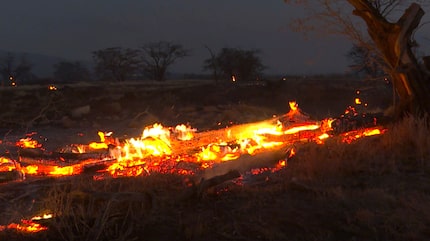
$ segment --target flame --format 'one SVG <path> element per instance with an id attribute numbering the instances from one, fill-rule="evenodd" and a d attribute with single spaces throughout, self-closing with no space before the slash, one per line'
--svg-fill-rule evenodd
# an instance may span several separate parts
<path id="1" fill-rule="evenodd" d="M 290 110 L 293 111 L 298 111 L 298 103 L 295 101 L 290 101 L 289 104 Z"/>
<path id="2" fill-rule="evenodd" d="M 364 131 L 363 134 L 365 136 L 370 136 L 377 135 L 381 134 L 381 129 L 368 129 Z"/>
<path id="3" fill-rule="evenodd" d="M 12 160 L 8 158 L 4 157 L 0 157 L 0 172 L 8 172 L 12 171 L 16 169 L 16 163 Z"/>
<path id="4" fill-rule="evenodd" d="M 297 133 L 302 131 L 311 130 L 316 130 L 320 128 L 321 127 L 320 125 L 315 123 L 310 123 L 312 124 L 303 124 L 291 127 L 284 131 L 284 134 L 288 135 Z"/>
<path id="5" fill-rule="evenodd" d="M 23 148 L 29 148 L 33 149 L 36 148 L 40 148 L 42 145 L 36 140 L 34 140 L 30 137 L 26 137 L 28 138 L 23 138 L 16 142 L 16 146 Z"/>
<path id="6" fill-rule="evenodd" d="M 193 133 L 197 131 L 196 129 L 190 127 L 183 124 L 179 125 L 177 125 L 174 130 L 174 132 L 177 134 L 177 138 L 180 140 L 189 140 L 193 139 L 194 135 Z"/>
<path id="7" fill-rule="evenodd" d="M 26 166 L 20 168 L 20 170 L 23 174 L 30 175 L 39 175 L 60 176 L 67 176 L 76 175 L 81 173 L 82 169 L 81 166 L 85 163 L 80 163 L 82 164 L 78 164 L 66 166 L 49 165 L 45 164 L 34 164 Z"/>
<path id="8" fill-rule="evenodd" d="M 92 149 L 96 150 L 99 149 L 108 149 L 108 145 L 110 144 L 114 144 L 114 140 L 112 138 L 108 139 L 106 138 L 109 137 L 112 135 L 112 132 L 107 132 L 107 133 L 99 131 L 98 130 L 99 139 L 100 137 L 100 142 L 92 142 L 89 144 L 89 148 Z M 84 152 L 80 152 L 78 153 L 82 153 Z"/>
<path id="9" fill-rule="evenodd" d="M 360 99 L 361 98 L 355 98 L 355 104 L 357 105 L 361 105 L 362 103 Z"/>
<path id="10" fill-rule="evenodd" d="M 72 166 L 66 166 L 62 167 L 54 166 L 52 171 L 49 172 L 50 175 L 58 176 L 62 176 L 73 175 L 74 173 L 74 167 Z"/>
<path id="11" fill-rule="evenodd" d="M 369 128 L 358 130 L 348 132 L 343 134 L 343 137 L 342 142 L 349 144 L 356 140 L 360 138 L 365 137 L 371 136 L 378 135 L 385 133 L 386 129 L 385 129 L 381 127 L 376 127 L 374 128 Z"/>
<path id="12" fill-rule="evenodd" d="M 27 174 L 36 174 L 38 173 L 38 169 L 39 169 L 37 165 L 31 165 L 27 166 L 23 168 L 23 172 Z"/>
<path id="13" fill-rule="evenodd" d="M 38 223 L 34 222 L 35 221 L 44 220 L 53 218 L 53 214 L 44 214 L 40 216 L 35 216 L 29 219 L 23 219 L 22 218 L 21 223 L 13 223 L 6 225 L 0 225 L 0 231 L 3 231 L 7 229 L 14 229 L 18 231 L 29 233 L 34 233 L 42 231 L 49 229 L 48 228 Z"/>
<path id="14" fill-rule="evenodd" d="M 108 167 L 108 171 L 113 175 L 117 175 L 116 172 L 120 172 L 127 168 L 135 166 L 143 165 L 147 163 L 145 159 L 152 156 L 157 157 L 171 155 L 172 151 L 170 145 L 170 133 L 169 129 L 164 127 L 160 124 L 155 124 L 151 127 L 146 127 L 143 132 L 140 139 L 136 139 L 132 138 L 128 140 L 122 145 L 110 150 L 110 153 L 112 157 L 116 158 L 117 162 Z M 143 169 L 132 173 L 133 176 L 140 175 L 143 171 Z"/>

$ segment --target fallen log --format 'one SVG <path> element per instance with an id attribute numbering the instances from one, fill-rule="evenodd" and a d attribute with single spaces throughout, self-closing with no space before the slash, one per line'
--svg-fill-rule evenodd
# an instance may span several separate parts
<path id="1" fill-rule="evenodd" d="M 194 152 L 203 146 L 206 146 L 210 144 L 223 142 L 227 143 L 235 141 L 240 138 L 249 138 L 255 135 L 253 131 L 257 130 L 262 127 L 276 124 L 278 118 L 273 118 L 273 119 L 252 123 L 242 124 L 215 130 L 194 133 L 194 137 L 190 140 L 172 140 L 171 143 L 172 153 L 184 153 L 189 154 Z"/>
<path id="2" fill-rule="evenodd" d="M 285 160 L 289 153 L 288 151 L 293 147 L 289 144 L 273 149 L 269 150 L 265 150 L 261 152 L 254 155 L 245 154 L 234 160 L 230 161 L 223 162 L 213 165 L 212 168 L 205 169 L 202 175 L 202 179 L 208 179 L 220 175 L 227 173 L 231 170 L 235 170 L 241 173 L 243 173 L 252 169 L 266 167 L 271 167 L 277 164 L 279 160 Z"/>
<path id="3" fill-rule="evenodd" d="M 222 184 L 240 177 L 246 172 L 254 168 L 271 167 L 277 164 L 279 160 L 285 159 L 288 153 L 289 145 L 285 145 L 275 150 L 265 151 L 252 156 L 250 155 L 244 155 L 235 160 L 216 164 L 211 168 L 205 169 L 204 172 L 196 179 L 200 178 L 199 182 L 196 185 L 196 181 L 191 180 L 187 188 L 181 196 L 179 200 L 186 200 L 192 198 L 192 197 L 201 198 L 211 189 Z"/>
<path id="4" fill-rule="evenodd" d="M 204 180 L 201 181 L 198 186 L 196 190 L 197 190 L 197 196 L 200 197 L 209 189 L 213 187 L 217 186 L 227 181 L 228 181 L 232 180 L 241 176 L 241 174 L 236 170 L 231 170 L 226 173 L 221 175 L 215 176 L 211 178 Z"/>

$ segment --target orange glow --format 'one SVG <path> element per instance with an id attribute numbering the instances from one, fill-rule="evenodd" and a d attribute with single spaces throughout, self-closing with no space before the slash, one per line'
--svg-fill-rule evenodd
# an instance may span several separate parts
<path id="1" fill-rule="evenodd" d="M 53 165 L 39 164 L 32 164 L 34 165 L 30 165 L 23 167 L 21 167 L 20 170 L 23 173 L 29 175 L 39 175 L 60 176 L 65 176 L 76 175 L 81 173 L 81 164 L 72 165 L 68 166 L 61 166 L 63 167 Z"/>
<path id="2" fill-rule="evenodd" d="M 108 149 L 108 145 L 110 144 L 114 144 L 114 140 L 112 138 L 108 139 L 112 134 L 112 132 L 105 133 L 100 131 L 98 133 L 100 140 L 100 142 L 92 142 L 88 145 L 90 149 L 98 150 L 101 149 Z M 83 153 L 86 151 L 82 150 L 79 150 L 79 153 Z"/>
<path id="3" fill-rule="evenodd" d="M 298 109 L 298 103 L 297 105 L 296 101 L 291 101 L 289 102 L 289 106 L 292 112 L 293 111 L 297 111 Z"/>
<path id="4" fill-rule="evenodd" d="M 288 135 L 290 134 L 294 134 L 302 131 L 311 130 L 316 130 L 320 128 L 320 125 L 318 124 L 303 124 L 305 125 L 300 125 L 292 127 L 284 131 L 284 134 Z"/>
<path id="5" fill-rule="evenodd" d="M 29 137 L 25 138 L 23 138 L 16 142 L 16 146 L 23 148 L 29 148 L 33 149 L 36 148 L 40 148 L 42 145 L 37 142 L 39 141 L 35 140 L 34 140 Z"/>
<path id="6" fill-rule="evenodd" d="M 27 219 L 23 219 L 22 218 L 21 223 L 17 224 L 18 223 L 12 223 L 8 225 L 0 225 L 0 231 L 3 231 L 7 229 L 14 229 L 21 232 L 32 233 L 34 233 L 42 231 L 49 229 L 48 228 L 40 224 L 33 222 L 35 221 L 52 218 L 54 216 L 51 214 L 44 214 L 40 216 L 38 216 L 32 217 L 32 218 L 28 220 Z"/>
<path id="7" fill-rule="evenodd" d="M 288 163 L 284 160 L 280 160 L 278 163 L 278 167 L 285 167 L 287 164 Z"/>
<path id="8" fill-rule="evenodd" d="M 170 145 L 170 133 L 169 129 L 164 127 L 160 124 L 155 124 L 151 127 L 146 127 L 144 130 L 140 139 L 133 138 L 126 140 L 124 144 L 110 150 L 110 155 L 116 159 L 117 163 L 112 164 L 107 170 L 113 175 L 117 175 L 116 172 L 122 172 L 126 169 L 133 167 L 147 164 L 145 159 L 149 157 L 159 157 L 173 154 Z M 129 174 L 135 176 L 143 173 L 143 169 L 136 171 Z"/>
<path id="9" fill-rule="evenodd" d="M 17 168 L 15 162 L 12 160 L 5 157 L 0 157 L 0 172 L 9 172 L 15 170 Z"/>
<path id="10" fill-rule="evenodd" d="M 348 143 L 349 144 L 356 140 L 360 138 L 365 137 L 376 135 L 383 134 L 386 130 L 381 127 L 377 127 L 373 128 L 369 128 L 358 130 L 351 131 L 343 134 L 343 137 L 342 142 Z"/>
<path id="11" fill-rule="evenodd" d="M 24 173 L 28 174 L 33 175 L 38 173 L 38 166 L 36 165 L 30 165 L 23 168 Z"/>
<path id="12" fill-rule="evenodd" d="M 89 144 L 89 147 L 92 149 L 108 149 L 108 145 L 105 143 L 104 143 L 93 142 Z M 79 152 L 82 153 L 84 152 Z"/>
<path id="13" fill-rule="evenodd" d="M 194 135 L 194 131 L 195 133 L 197 130 L 183 124 L 179 125 L 177 125 L 174 130 L 174 131 L 177 135 L 177 138 L 184 141 L 193 139 Z"/>
<path id="14" fill-rule="evenodd" d="M 323 144 L 323 140 L 327 139 L 331 136 L 329 134 L 325 133 L 324 133 L 319 136 L 318 137 L 316 142 L 318 143 L 316 144 Z"/>
<path id="15" fill-rule="evenodd" d="M 370 136 L 377 135 L 381 134 L 381 130 L 379 129 L 371 129 L 369 130 L 365 130 L 363 133 L 364 136 Z"/>
<path id="16" fill-rule="evenodd" d="M 44 214 L 41 216 L 36 216 L 30 219 L 32 220 L 36 220 L 51 219 L 53 216 L 53 214 Z"/>
<path id="17" fill-rule="evenodd" d="M 357 105 L 361 105 L 362 103 L 360 99 L 361 98 L 355 98 L 355 104 Z"/>
<path id="18" fill-rule="evenodd" d="M 59 176 L 73 175 L 74 173 L 74 167 L 72 166 L 66 166 L 62 167 L 54 166 L 52 171 L 49 172 L 50 175 Z"/>
<path id="19" fill-rule="evenodd" d="M 290 151 L 290 153 L 288 157 L 289 158 L 290 158 L 296 155 L 296 152 L 294 148 L 293 147 Z"/>

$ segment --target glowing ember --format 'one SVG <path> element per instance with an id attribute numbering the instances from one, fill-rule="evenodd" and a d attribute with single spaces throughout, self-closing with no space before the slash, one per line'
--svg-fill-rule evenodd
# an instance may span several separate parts
<path id="1" fill-rule="evenodd" d="M 355 98 L 355 104 L 357 105 L 361 105 L 362 104 L 360 98 Z"/>
<path id="2" fill-rule="evenodd" d="M 296 101 L 291 101 L 289 102 L 289 106 L 292 112 L 293 111 L 297 111 L 298 109 L 298 103 L 297 105 Z"/>
<path id="3" fill-rule="evenodd" d="M 284 131 L 284 134 L 288 135 L 297 133 L 302 131 L 311 130 L 316 130 L 320 128 L 320 125 L 312 123 L 313 124 L 306 124 L 302 125 L 294 126 Z"/>
<path id="4" fill-rule="evenodd" d="M 358 139 L 364 137 L 376 135 L 383 134 L 386 130 L 381 127 L 377 127 L 373 128 L 369 128 L 360 130 L 351 131 L 344 134 L 343 133 L 343 137 L 342 142 L 347 143 L 349 144 Z"/>
<path id="5" fill-rule="evenodd" d="M 16 142 L 16 146 L 23 148 L 32 148 L 32 149 L 36 148 L 40 148 L 42 145 L 36 140 L 34 140 L 30 137 L 26 137 L 28 138 L 23 138 Z"/>
<path id="6" fill-rule="evenodd" d="M 23 219 L 22 218 L 21 223 L 17 224 L 18 223 L 12 223 L 8 225 L 0 225 L 0 231 L 3 231 L 7 229 L 13 229 L 22 232 L 30 233 L 34 233 L 42 231 L 49 229 L 48 228 L 38 223 L 37 223 L 33 221 L 37 221 L 45 219 L 50 219 L 54 216 L 51 214 L 44 214 L 41 216 L 36 216 L 28 220 L 27 219 Z"/>
<path id="7" fill-rule="evenodd" d="M 74 167 L 72 166 L 68 166 L 62 167 L 54 166 L 52 171 L 49 172 L 50 175 L 56 175 L 60 176 L 73 175 L 74 173 Z"/>
<path id="8" fill-rule="evenodd" d="M 89 144 L 89 148 L 92 149 L 96 150 L 101 149 L 108 149 L 108 145 L 110 144 L 114 144 L 115 141 L 111 138 L 107 139 L 112 135 L 112 132 L 105 133 L 100 131 L 98 133 L 100 140 L 100 142 L 92 142 Z M 82 153 L 84 152 L 79 152 Z"/>
<path id="9" fill-rule="evenodd" d="M 52 91 L 56 91 L 57 89 L 57 87 L 53 85 L 49 85 L 48 89 Z"/>
<path id="10" fill-rule="evenodd" d="M 381 130 L 379 129 L 368 129 L 364 131 L 363 134 L 365 136 L 370 136 L 377 135 L 381 134 Z"/>
<path id="11" fill-rule="evenodd" d="M 0 172 L 9 172 L 16 169 L 16 163 L 12 160 L 5 157 L 0 157 Z"/>
<path id="12" fill-rule="evenodd" d="M 30 166 L 23 167 L 22 171 L 27 174 L 33 175 L 38 173 L 38 166 L 36 165 L 28 165 Z"/>

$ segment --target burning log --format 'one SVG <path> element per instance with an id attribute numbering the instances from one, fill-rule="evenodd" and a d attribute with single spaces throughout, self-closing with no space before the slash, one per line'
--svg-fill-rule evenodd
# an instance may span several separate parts
<path id="1" fill-rule="evenodd" d="M 241 173 L 243 173 L 251 169 L 258 168 L 266 167 L 270 167 L 275 165 L 281 160 L 285 160 L 288 156 L 291 150 L 291 145 L 285 145 L 278 148 L 271 150 L 266 150 L 254 155 L 250 155 L 246 154 L 241 156 L 233 161 L 222 162 L 214 165 L 213 164 L 212 168 L 205 169 L 203 176 L 204 179 L 213 177 L 218 175 L 223 174 L 231 170 L 235 170 Z"/>
<path id="2" fill-rule="evenodd" d="M 183 140 L 175 140 L 171 141 L 172 152 L 177 153 L 185 153 L 190 154 L 194 152 L 203 146 L 206 146 L 210 144 L 224 142 L 222 143 L 227 143 L 235 141 L 240 138 L 248 138 L 254 135 L 254 131 L 259 129 L 259 128 L 271 126 L 275 125 L 279 118 L 273 118 L 273 119 L 261 121 L 261 122 L 242 124 L 224 128 L 223 129 L 213 130 L 203 132 L 195 133 L 193 138 L 190 140 L 181 141 Z"/>
<path id="3" fill-rule="evenodd" d="M 188 199 L 192 197 L 196 197 L 200 198 L 211 189 L 217 186 L 240 177 L 246 172 L 252 169 L 275 166 L 280 160 L 285 160 L 291 151 L 288 146 L 283 146 L 274 150 L 265 151 L 255 155 L 244 155 L 233 161 L 219 163 L 210 168 L 206 169 L 201 175 L 198 185 L 195 181 L 191 180 L 189 184 L 189 188 L 182 195 L 181 199 Z"/>

